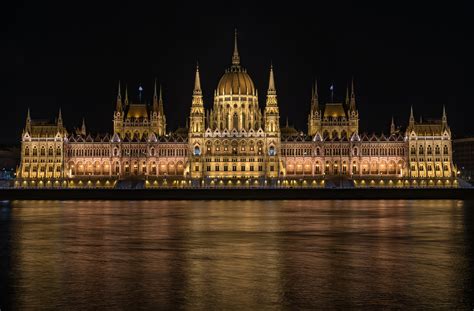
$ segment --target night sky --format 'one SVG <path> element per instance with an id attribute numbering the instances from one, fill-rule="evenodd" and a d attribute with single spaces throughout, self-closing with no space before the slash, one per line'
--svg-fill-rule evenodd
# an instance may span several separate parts
<path id="1" fill-rule="evenodd" d="M 443 103 L 448 113 L 448 121 L 456 138 L 474 134 L 473 105 L 472 74 L 467 75 L 468 60 L 472 55 L 473 32 L 469 26 L 473 18 L 472 8 L 464 2 L 444 1 L 443 5 L 432 2 L 421 4 L 382 1 L 377 7 L 351 2 L 327 1 L 311 6 L 306 3 L 286 2 L 285 7 L 269 2 L 228 1 L 217 4 L 175 1 L 142 3 L 138 1 L 109 5 L 93 2 L 78 2 L 74 5 L 68 2 L 10 1 L 9 7 L 2 4 L 0 38 L 0 98 L 2 110 L 1 119 L 0 143 L 14 143 L 19 141 L 28 106 L 33 118 L 55 118 L 61 106 L 67 129 L 79 126 L 83 117 L 92 132 L 111 132 L 118 80 L 128 85 L 130 97 L 136 97 L 139 84 L 143 85 L 145 97 L 151 100 L 153 79 L 157 78 L 163 85 L 165 110 L 169 131 L 185 124 L 191 102 L 195 65 L 199 60 L 205 107 L 212 107 L 212 95 L 223 72 L 231 63 L 234 27 L 238 29 L 241 63 L 248 71 L 259 91 L 260 106 L 264 107 L 270 62 L 273 61 L 282 125 L 286 119 L 298 129 L 305 130 L 313 80 L 317 77 L 320 90 L 320 100 L 324 102 L 330 97 L 329 86 L 334 83 L 337 98 L 343 99 L 347 83 L 354 77 L 362 132 L 388 132 L 392 114 L 397 124 L 406 125 L 411 104 L 414 108 L 416 118 L 441 118 Z"/>

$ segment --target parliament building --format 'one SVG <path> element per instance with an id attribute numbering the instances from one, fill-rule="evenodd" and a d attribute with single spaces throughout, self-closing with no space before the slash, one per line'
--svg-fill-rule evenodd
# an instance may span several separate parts
<path id="1" fill-rule="evenodd" d="M 269 67 L 269 77 L 264 108 L 259 104 L 257 90 L 250 76 L 241 64 L 236 35 L 231 65 L 221 77 L 215 90 L 212 108 L 205 108 L 202 95 L 199 67 L 196 68 L 194 87 L 187 126 L 174 131 L 168 131 L 161 89 L 155 85 L 151 104 L 129 99 L 126 88 L 123 94 L 119 83 L 113 120 L 113 132 L 106 134 L 93 134 L 87 130 L 84 121 L 81 128 L 70 131 L 66 129 L 60 110 L 55 122 L 32 120 L 29 109 L 21 139 L 21 162 L 17 169 L 15 187 L 58 187 L 79 188 L 88 187 L 119 188 L 208 187 L 457 187 L 456 169 L 452 161 L 451 133 L 443 107 L 440 120 L 417 122 L 411 109 L 406 130 L 396 128 L 392 118 L 390 133 L 377 135 L 359 133 L 359 114 L 353 81 L 343 102 L 320 102 L 316 83 L 310 100 L 307 133 L 282 125 L 273 68 Z"/>

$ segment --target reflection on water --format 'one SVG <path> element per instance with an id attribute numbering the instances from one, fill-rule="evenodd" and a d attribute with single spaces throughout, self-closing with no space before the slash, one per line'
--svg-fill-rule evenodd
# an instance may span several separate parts
<path id="1" fill-rule="evenodd" d="M 144 308 L 232 309 L 349 308 L 417 307 L 421 309 L 470 309 L 473 305 L 473 203 L 460 201 L 170 201 L 155 202 L 44 201 L 40 202 L 18 201 L 0 205 L 1 268 L 0 277 L 0 308 L 28 309 L 49 308 L 82 308 L 135 309 L 138 305 Z"/>

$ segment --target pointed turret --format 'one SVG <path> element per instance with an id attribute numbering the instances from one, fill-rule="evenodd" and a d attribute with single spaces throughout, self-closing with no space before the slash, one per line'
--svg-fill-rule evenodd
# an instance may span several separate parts
<path id="1" fill-rule="evenodd" d="M 62 127 L 63 126 L 63 122 L 61 108 L 59 108 L 59 110 L 57 122 L 58 127 Z"/>
<path id="2" fill-rule="evenodd" d="M 118 91 L 116 105 L 116 111 L 118 111 L 118 112 L 122 111 L 123 107 L 122 106 L 122 102 L 121 89 L 120 80 L 118 83 Z"/>
<path id="3" fill-rule="evenodd" d="M 443 110 L 442 119 L 442 123 L 443 125 L 447 125 L 447 117 L 445 107 L 443 104 Z"/>
<path id="4" fill-rule="evenodd" d="M 125 105 L 128 106 L 129 104 L 128 91 L 128 87 L 126 84 L 125 95 Z"/>
<path id="5" fill-rule="evenodd" d="M 156 79 L 155 77 L 154 86 L 153 101 L 152 105 L 153 111 L 154 112 L 158 113 L 159 107 L 157 88 Z M 160 96 L 161 94 L 161 84 L 160 86 Z"/>
<path id="6" fill-rule="evenodd" d="M 203 103 L 201 85 L 200 81 L 199 66 L 200 65 L 196 64 L 196 68 L 194 88 L 191 108 L 189 120 L 190 122 L 189 135 L 202 135 L 205 130 L 205 113 Z"/>
<path id="7" fill-rule="evenodd" d="M 161 115 L 164 116 L 164 109 L 163 102 L 162 91 L 162 87 L 160 83 L 160 89 L 158 102 L 159 106 L 158 104 L 158 110 Z"/>
<path id="8" fill-rule="evenodd" d="M 270 72 L 269 81 L 269 85 L 267 95 L 276 95 L 276 91 L 274 79 L 273 66 L 271 63 Z"/>
<path id="9" fill-rule="evenodd" d="M 82 123 L 81 129 L 80 131 L 82 135 L 86 136 L 86 129 L 85 118 L 83 118 Z"/>
<path id="10" fill-rule="evenodd" d="M 413 126 L 415 122 L 414 118 L 413 107 L 412 105 L 410 109 L 409 125 L 409 126 Z"/>
<path id="11" fill-rule="evenodd" d="M 234 44 L 234 50 L 232 60 L 232 65 L 238 67 L 240 66 L 240 57 L 238 52 L 237 37 L 237 29 L 235 29 Z"/>
<path id="12" fill-rule="evenodd" d="M 28 108 L 27 113 L 26 123 L 25 128 L 26 131 L 31 132 L 31 123 L 30 108 Z"/>
<path id="13" fill-rule="evenodd" d="M 349 108 L 350 106 L 349 88 L 348 84 L 346 87 L 346 91 L 345 102 L 346 108 Z"/>
<path id="14" fill-rule="evenodd" d="M 395 134 L 396 130 L 393 116 L 392 115 L 390 130 L 390 134 L 393 135 Z"/>
<path id="15" fill-rule="evenodd" d="M 202 95 L 201 85 L 200 80 L 199 67 L 198 62 L 196 66 L 195 81 L 194 86 L 193 95 Z"/>
<path id="16" fill-rule="evenodd" d="M 355 111 L 356 110 L 355 93 L 354 83 L 354 79 L 352 79 L 351 88 L 350 105 L 350 109 L 351 111 Z"/>
<path id="17" fill-rule="evenodd" d="M 319 113 L 319 106 L 318 91 L 317 80 L 316 78 L 314 85 L 312 93 L 311 104 L 311 113 L 314 115 Z"/>

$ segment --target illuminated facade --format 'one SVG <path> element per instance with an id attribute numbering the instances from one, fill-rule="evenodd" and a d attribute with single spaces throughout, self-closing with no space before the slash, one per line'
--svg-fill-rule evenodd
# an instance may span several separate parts
<path id="1" fill-rule="evenodd" d="M 126 89 L 124 98 L 119 85 L 115 111 L 113 117 L 113 134 L 93 135 L 86 131 L 85 124 L 74 132 L 68 132 L 64 126 L 61 111 L 54 123 L 31 120 L 29 110 L 22 138 L 21 162 L 17 170 L 16 187 L 133 187 L 138 184 L 144 187 L 265 187 L 350 187 L 379 186 L 388 187 L 457 186 L 452 159 L 451 134 L 444 109 L 440 121 L 415 122 L 412 110 L 406 131 L 397 130 L 392 119 L 390 134 L 370 135 L 359 133 L 359 113 L 357 109 L 354 84 L 347 90 L 345 102 L 319 103 L 317 84 L 313 87 L 308 123 L 308 133 L 299 132 L 287 125 L 281 128 L 276 86 L 272 67 L 270 67 L 268 88 L 264 108 L 260 108 L 257 91 L 250 76 L 241 64 L 236 37 L 231 67 L 225 71 L 214 92 L 213 108 L 206 109 L 203 101 L 199 69 L 196 70 L 188 127 L 172 132 L 167 132 L 161 88 L 158 94 L 156 82 L 151 106 L 139 100 L 131 102 Z"/>

